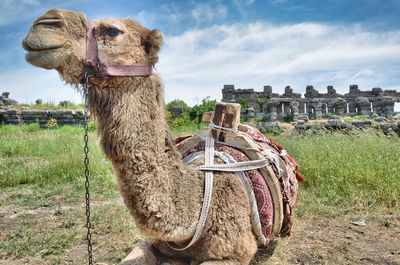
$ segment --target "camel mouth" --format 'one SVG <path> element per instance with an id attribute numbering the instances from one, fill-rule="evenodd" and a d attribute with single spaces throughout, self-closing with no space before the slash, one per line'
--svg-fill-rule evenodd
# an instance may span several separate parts
<path id="1" fill-rule="evenodd" d="M 23 47 L 26 51 L 31 52 L 36 52 L 49 51 L 58 49 L 63 47 L 65 45 L 63 44 L 55 45 L 41 46 L 35 45 L 30 43 L 26 41 L 23 42 Z"/>
<path id="2" fill-rule="evenodd" d="M 60 48 L 64 46 L 62 45 L 58 46 L 45 47 L 37 48 L 33 48 L 29 47 L 27 51 L 30 52 L 39 52 L 44 51 L 55 50 Z"/>

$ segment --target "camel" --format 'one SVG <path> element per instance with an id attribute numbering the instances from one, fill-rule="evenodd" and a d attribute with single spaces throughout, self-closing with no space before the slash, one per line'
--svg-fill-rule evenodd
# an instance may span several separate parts
<path id="1" fill-rule="evenodd" d="M 126 77 L 128 76 L 94 77 L 89 77 L 88 104 L 91 115 L 96 118 L 102 149 L 114 167 L 122 197 L 145 241 L 134 249 L 121 264 L 128 265 L 175 264 L 230 265 L 249 264 L 258 248 L 249 216 L 250 208 L 243 186 L 234 173 L 215 173 L 212 201 L 203 233 L 198 242 L 186 250 L 178 251 L 171 248 L 166 242 L 178 245 L 190 241 L 196 228 L 202 204 L 204 188 L 204 174 L 193 167 L 185 164 L 171 142 L 171 138 L 166 121 L 163 86 L 159 76 L 154 73 L 148 76 Z M 84 14 L 65 10 L 51 10 L 36 19 L 23 41 L 23 48 L 27 51 L 26 60 L 35 66 L 47 69 L 55 69 L 66 83 L 78 88 L 84 77 L 84 69 L 88 20 Z M 107 64 L 156 64 L 158 60 L 158 53 L 163 43 L 163 38 L 160 30 L 149 30 L 138 23 L 129 19 L 105 19 L 94 22 L 100 62 Z"/>

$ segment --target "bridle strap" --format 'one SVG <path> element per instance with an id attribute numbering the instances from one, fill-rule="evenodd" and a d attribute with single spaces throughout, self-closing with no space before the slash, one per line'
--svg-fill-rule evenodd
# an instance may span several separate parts
<path id="1" fill-rule="evenodd" d="M 148 64 L 126 65 L 120 65 L 116 64 L 106 65 L 101 63 L 98 57 L 98 49 L 97 40 L 95 34 L 95 29 L 96 25 L 91 21 L 88 20 L 87 32 L 86 51 L 86 57 L 85 64 L 87 68 L 92 71 L 91 75 L 92 74 L 99 77 L 114 76 L 148 76 L 152 74 L 152 65 Z"/>

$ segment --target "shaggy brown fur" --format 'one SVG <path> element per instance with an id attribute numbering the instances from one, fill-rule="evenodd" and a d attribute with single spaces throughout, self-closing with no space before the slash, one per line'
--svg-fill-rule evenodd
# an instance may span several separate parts
<path id="1" fill-rule="evenodd" d="M 197 244 L 182 252 L 175 252 L 166 245 L 165 241 L 180 243 L 190 240 L 193 234 L 198 220 L 201 207 L 204 187 L 204 177 L 202 173 L 182 163 L 179 156 L 171 143 L 165 118 L 163 90 L 162 84 L 157 74 L 146 77 L 110 77 L 105 80 L 91 79 L 88 93 L 90 112 L 96 117 L 103 150 L 114 166 L 122 196 L 134 219 L 137 226 L 149 242 L 138 246 L 122 264 L 155 264 L 166 262 L 173 264 L 248 264 L 257 250 L 256 240 L 253 234 L 249 216 L 250 212 L 247 198 L 240 182 L 235 175 L 226 173 L 216 174 L 211 207 L 204 232 Z M 40 23 L 33 25 L 23 42 L 24 47 L 28 52 L 26 59 L 34 65 L 48 69 L 56 69 L 67 83 L 78 85 L 82 78 L 85 55 L 85 36 L 87 21 L 83 14 L 62 10 L 51 10 L 39 19 L 58 18 L 62 22 L 56 23 Z M 134 64 L 155 63 L 158 59 L 157 54 L 162 44 L 162 34 L 157 30 L 151 31 L 128 19 L 121 20 L 96 21 L 100 60 L 104 63 Z M 115 37 L 103 36 L 100 28 L 111 26 L 117 28 L 124 33 Z M 166 142 L 170 144 L 166 152 Z"/>

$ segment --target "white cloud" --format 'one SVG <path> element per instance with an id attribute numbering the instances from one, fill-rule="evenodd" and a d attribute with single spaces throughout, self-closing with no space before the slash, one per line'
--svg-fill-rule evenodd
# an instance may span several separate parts
<path id="1" fill-rule="evenodd" d="M 192 18 L 193 18 L 197 21 L 204 21 L 202 20 L 211 21 L 217 19 L 225 18 L 227 16 L 227 12 L 228 12 L 226 7 L 222 5 L 216 6 L 218 7 L 208 5 L 206 4 L 197 4 L 194 9 L 192 9 L 190 13 Z"/>
<path id="2" fill-rule="evenodd" d="M 40 5 L 40 2 L 37 0 L 22 0 L 23 5 L 24 4 L 31 5 Z"/>
<path id="3" fill-rule="evenodd" d="M 35 16 L 32 12 L 34 13 L 38 5 L 40 5 L 39 1 L 35 0 L 2 0 L 0 3 L 1 16 L 0 17 L 0 26 L 9 25 L 17 21 L 24 21 L 29 19 Z"/>
<path id="4" fill-rule="evenodd" d="M 261 23 L 223 25 L 188 31 L 179 36 L 166 36 L 166 45 L 161 54 L 158 69 L 166 84 L 166 92 L 167 100 L 179 98 L 193 104 L 200 99 L 209 96 L 217 99 L 221 99 L 221 89 L 223 84 L 233 83 L 238 87 L 251 87 L 261 90 L 262 86 L 268 84 L 273 85 L 275 91 L 282 92 L 284 85 L 292 85 L 296 92 L 304 92 L 306 84 L 312 84 L 320 90 L 325 91 L 327 85 L 334 85 L 338 92 L 347 93 L 349 84 L 358 83 L 361 89 L 369 89 L 376 86 L 383 88 L 397 86 L 400 90 L 400 81 L 397 74 L 400 68 L 400 31 L 383 32 L 383 33 L 366 31 L 359 26 L 348 27 L 309 23 L 279 26 Z"/>
<path id="5" fill-rule="evenodd" d="M 69 1 L 61 0 L 2 0 L 0 2 L 0 26 L 8 26 L 12 25 L 16 23 L 25 22 L 31 22 L 35 18 L 44 13 L 50 9 L 57 8 L 69 9 L 75 7 L 80 4 L 88 0 L 67 0 Z"/>
<path id="6" fill-rule="evenodd" d="M 400 70 L 400 31 L 380 32 L 368 31 L 359 26 L 338 26 L 310 23 L 287 25 L 275 25 L 260 23 L 222 25 L 187 31 L 177 36 L 165 36 L 166 44 L 160 55 L 160 63 L 155 66 L 165 83 L 166 101 L 178 98 L 186 101 L 190 104 L 195 104 L 207 96 L 220 100 L 222 95 L 221 90 L 223 84 L 235 84 L 236 87 L 262 89 L 263 85 L 272 85 L 275 92 L 282 93 L 286 85 L 291 85 L 296 93 L 304 93 L 305 85 L 313 85 L 323 93 L 328 85 L 334 85 L 338 93 L 347 93 L 349 84 L 358 84 L 361 89 L 370 89 L 375 86 L 385 89 L 400 89 L 400 80 L 398 74 Z M 32 102 L 37 98 L 41 98 L 45 101 L 58 101 L 66 99 L 79 101 L 80 97 L 72 88 L 63 85 L 55 71 L 47 71 L 27 66 L 27 69 L 0 74 L 0 91 L 9 90 L 14 98 L 20 101 Z"/>
<path id="7" fill-rule="evenodd" d="M 182 20 L 183 16 L 184 17 L 182 13 L 179 11 L 178 7 L 173 4 L 166 4 L 161 6 L 161 10 L 163 13 L 163 18 L 167 20 L 169 22 L 177 23 Z"/>
<path id="8" fill-rule="evenodd" d="M 283 4 L 287 3 L 287 0 L 271 0 L 272 3 L 279 4 Z"/>

